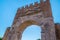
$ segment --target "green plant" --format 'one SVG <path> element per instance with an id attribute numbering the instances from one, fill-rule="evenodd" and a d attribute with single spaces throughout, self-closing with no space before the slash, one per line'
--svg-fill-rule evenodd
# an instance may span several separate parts
<path id="1" fill-rule="evenodd" d="M 2 40 L 2 38 L 0 38 L 0 40 Z"/>

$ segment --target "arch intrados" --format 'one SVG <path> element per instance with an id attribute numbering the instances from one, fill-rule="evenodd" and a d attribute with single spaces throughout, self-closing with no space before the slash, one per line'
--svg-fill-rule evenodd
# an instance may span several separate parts
<path id="1" fill-rule="evenodd" d="M 26 21 L 22 23 L 21 24 L 18 29 L 18 31 L 19 31 L 23 32 L 28 26 L 33 25 L 37 25 L 41 27 L 41 26 L 38 22 L 31 20 L 27 20 L 29 21 Z"/>
<path id="2" fill-rule="evenodd" d="M 34 29 L 34 27 L 38 27 L 36 29 L 40 28 L 38 29 L 41 30 L 41 31 L 39 31 L 39 33 L 41 33 L 42 30 L 41 27 L 37 25 L 31 26 L 33 25 L 29 25 L 27 28 L 26 27 L 22 33 L 22 35 L 21 40 L 23 36 L 23 33 L 25 36 L 24 32 L 28 32 L 26 31 L 28 29 L 29 31 L 30 27 L 33 31 L 32 26 Z M 38 31 L 35 30 L 34 31 L 36 31 L 38 34 Z M 31 30 L 29 32 L 32 33 Z M 28 33 L 28 34 L 29 34 L 30 33 Z M 40 39 L 41 39 L 41 38 L 40 37 Z M 39 34 L 39 35 L 40 35 L 40 34 Z"/>

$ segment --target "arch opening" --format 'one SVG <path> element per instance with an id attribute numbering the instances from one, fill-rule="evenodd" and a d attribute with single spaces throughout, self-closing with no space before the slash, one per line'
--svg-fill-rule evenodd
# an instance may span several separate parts
<path id="1" fill-rule="evenodd" d="M 30 25 L 23 31 L 21 40 L 36 40 L 41 39 L 41 31 L 42 31 L 40 26 L 36 25 Z"/>

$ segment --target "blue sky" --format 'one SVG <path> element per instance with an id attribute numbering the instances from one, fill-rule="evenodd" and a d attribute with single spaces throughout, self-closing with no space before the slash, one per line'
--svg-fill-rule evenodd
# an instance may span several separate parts
<path id="1" fill-rule="evenodd" d="M 0 37 L 3 37 L 4 33 L 6 29 L 6 28 L 11 26 L 16 13 L 17 9 L 23 6 L 28 5 L 31 3 L 33 3 L 37 1 L 38 2 L 40 1 L 38 0 L 0 0 Z M 55 24 L 56 23 L 60 23 L 60 0 L 50 0 L 52 11 L 52 12 L 54 19 Z"/>

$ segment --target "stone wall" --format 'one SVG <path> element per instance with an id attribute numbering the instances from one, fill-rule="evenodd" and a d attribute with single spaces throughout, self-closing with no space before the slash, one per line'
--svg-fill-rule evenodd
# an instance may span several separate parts
<path id="1" fill-rule="evenodd" d="M 55 26 L 54 22 L 53 21 L 52 13 L 51 9 L 50 2 L 49 0 L 43 1 L 45 0 L 40 0 L 40 3 L 35 2 L 35 4 L 34 5 L 30 4 L 30 6 L 27 5 L 26 7 L 18 8 L 17 12 L 12 25 L 9 32 L 7 29 L 8 33 L 7 31 L 5 35 L 3 38 L 3 40 L 17 40 L 21 40 L 22 34 L 25 28 L 26 30 L 27 26 L 31 25 L 35 24 L 33 25 L 37 25 L 41 26 L 42 30 L 41 38 L 42 37 L 41 39 L 44 40 L 56 40 Z M 53 33 L 54 33 L 54 34 L 53 35 Z M 5 38 L 6 38 L 7 39 L 5 39 Z"/>
<path id="2" fill-rule="evenodd" d="M 32 4 L 29 5 L 31 6 L 26 5 L 25 7 L 18 8 L 17 12 L 14 19 L 13 24 L 15 24 L 16 23 L 18 18 L 21 17 L 31 15 L 33 15 L 38 13 L 43 12 L 44 17 L 52 17 L 52 13 L 51 9 L 50 2 L 49 0 L 43 1 L 43 0 L 39 2 L 41 3 L 35 2 L 34 5 Z"/>
<path id="3" fill-rule="evenodd" d="M 2 39 L 3 40 L 7 40 L 8 39 L 8 35 L 10 31 L 10 27 L 8 27 Z"/>
<path id="4" fill-rule="evenodd" d="M 56 23 L 55 26 L 56 34 L 57 40 L 60 40 L 60 24 L 58 23 Z"/>

